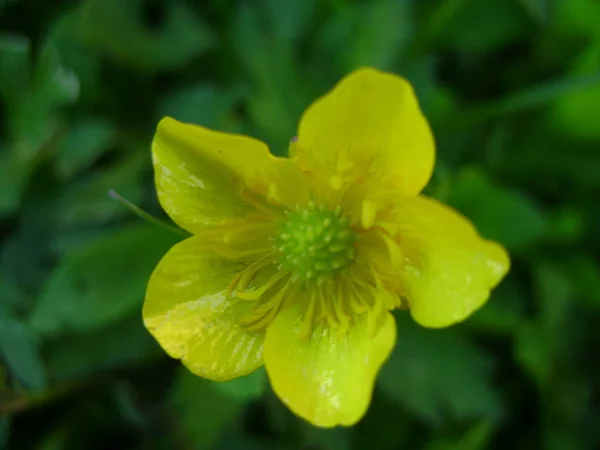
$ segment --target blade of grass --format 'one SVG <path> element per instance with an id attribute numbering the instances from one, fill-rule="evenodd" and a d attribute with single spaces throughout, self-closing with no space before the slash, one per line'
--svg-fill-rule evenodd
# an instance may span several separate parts
<path id="1" fill-rule="evenodd" d="M 515 114 L 548 104 L 566 95 L 592 88 L 600 86 L 600 73 L 589 76 L 567 79 L 553 80 L 509 95 L 506 97 L 471 109 L 463 115 L 457 116 L 455 121 L 452 121 L 452 126 L 468 127 L 497 118 Z"/>
<path id="2" fill-rule="evenodd" d="M 113 190 L 109 190 L 109 195 L 113 199 L 120 203 L 127 208 L 134 214 L 143 220 L 169 231 L 179 236 L 186 238 L 190 236 L 190 234 L 184 230 L 175 226 L 169 224 L 151 215 L 121 196 Z"/>
<path id="3" fill-rule="evenodd" d="M 424 25 L 421 33 L 422 39 L 431 40 L 436 39 L 443 31 L 460 10 L 471 0 L 447 0 L 440 3 L 431 14 L 428 20 Z"/>

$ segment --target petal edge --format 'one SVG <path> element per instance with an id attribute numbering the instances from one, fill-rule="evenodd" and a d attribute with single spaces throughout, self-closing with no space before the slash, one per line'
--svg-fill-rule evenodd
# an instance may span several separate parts
<path id="1" fill-rule="evenodd" d="M 248 374 L 262 365 L 262 358 L 264 333 L 249 333 L 239 325 L 239 319 L 250 311 L 253 306 L 250 302 L 236 301 L 227 297 L 226 289 L 235 274 L 241 269 L 240 265 L 220 258 L 211 252 L 210 247 L 203 236 L 194 236 L 175 245 L 163 258 L 151 276 L 143 309 L 144 324 L 161 346 L 171 357 L 179 359 L 196 375 L 215 380 L 225 380 Z"/>
<path id="2" fill-rule="evenodd" d="M 357 181 L 368 189 L 372 185 L 383 185 L 387 188 L 397 189 L 401 194 L 411 196 L 418 194 L 427 183 L 433 170 L 435 155 L 435 145 L 430 128 L 420 109 L 416 96 L 410 83 L 401 77 L 371 68 L 360 68 L 344 77 L 332 90 L 314 102 L 304 113 L 299 124 L 298 139 L 292 146 L 294 156 L 303 169 L 322 174 L 324 178 L 321 190 L 329 193 L 346 188 Z"/>
<path id="3" fill-rule="evenodd" d="M 464 320 L 486 302 L 492 290 L 508 272 L 510 265 L 510 259 L 505 249 L 497 243 L 482 239 L 470 221 L 457 212 L 435 200 L 422 196 L 414 198 L 397 198 L 391 217 L 391 222 L 383 225 L 395 238 L 405 257 L 405 263 L 400 275 L 403 287 L 403 294 L 407 297 L 413 319 L 423 326 L 433 328 L 445 327 Z"/>
<path id="4" fill-rule="evenodd" d="M 394 317 L 386 312 L 382 318 L 382 324 L 374 336 L 370 336 L 369 325 L 366 314 L 357 317 L 347 334 L 340 336 L 336 330 L 321 324 L 316 327 L 310 337 L 302 337 L 302 309 L 291 307 L 280 312 L 267 330 L 265 341 L 265 365 L 272 387 L 280 399 L 297 415 L 317 426 L 327 428 L 338 425 L 349 426 L 361 419 L 369 405 L 377 373 L 389 355 L 396 342 L 396 327 Z"/>

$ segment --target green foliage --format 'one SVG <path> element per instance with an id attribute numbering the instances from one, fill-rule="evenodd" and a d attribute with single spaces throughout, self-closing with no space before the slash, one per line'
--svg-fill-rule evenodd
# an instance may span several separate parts
<path id="1" fill-rule="evenodd" d="M 482 171 L 465 169 L 458 172 L 452 184 L 451 192 L 446 200 L 473 221 L 482 236 L 500 242 L 510 251 L 533 243 L 544 235 L 545 220 L 542 214 L 533 202 L 524 194 L 494 185 Z"/>
<path id="2" fill-rule="evenodd" d="M 47 375 L 35 338 L 31 330 L 15 316 L 8 306 L 4 305 L 0 311 L 0 354 L 15 377 L 26 386 L 39 389 L 44 388 L 47 381 Z"/>
<path id="3" fill-rule="evenodd" d="M 79 43 L 99 55 L 139 70 L 152 71 L 163 69 L 173 69 L 183 65 L 195 57 L 209 50 L 215 44 L 212 33 L 199 17 L 192 14 L 184 2 L 171 0 L 168 5 L 155 3 L 161 24 L 153 28 L 144 22 L 144 8 L 152 8 L 142 0 L 133 0 L 126 2 L 115 0 L 91 0 L 83 3 L 74 10 L 69 18 Z M 146 14 L 151 14 L 152 10 L 147 10 Z"/>
<path id="4" fill-rule="evenodd" d="M 514 0 L 449 0 L 443 5 L 439 5 L 436 12 L 432 13 L 429 32 L 445 44 L 460 51 L 470 52 L 491 51 L 509 45 L 519 39 L 527 30 L 527 23 L 524 10 Z"/>
<path id="5" fill-rule="evenodd" d="M 497 393 L 493 389 L 490 378 L 490 358 L 462 336 L 452 330 L 434 331 L 420 328 L 407 318 L 405 314 L 397 317 L 398 329 L 398 343 L 388 362 L 384 367 L 380 376 L 380 383 L 385 392 L 396 399 L 407 408 L 424 419 L 436 422 L 445 414 L 461 419 L 478 417 L 497 418 L 501 411 L 501 403 Z"/>
<path id="6" fill-rule="evenodd" d="M 600 80 L 586 89 L 566 96 L 556 103 L 554 112 L 556 126 L 575 136 L 592 140 L 597 139 L 600 135 L 597 124 L 593 118 L 600 114 Z M 593 43 L 583 50 L 572 64 L 569 72 L 576 76 L 590 76 L 600 73 L 600 33 Z"/>
<path id="7" fill-rule="evenodd" d="M 292 449 L 316 450 L 385 449 L 467 450 L 506 449 L 592 450 L 600 447 L 598 400 L 600 292 L 600 126 L 600 4 L 593 0 L 132 0 L 4 1 L 0 6 L 0 449 Z M 471 219 L 484 237 L 502 242 L 511 252 L 512 272 L 492 294 L 487 304 L 465 323 L 442 331 L 416 327 L 407 311 L 398 311 L 398 343 L 378 379 L 372 404 L 365 418 L 353 429 L 318 430 L 295 417 L 275 398 L 263 369 L 241 379 L 218 383 L 202 380 L 165 355 L 143 327 L 140 311 L 149 274 L 170 246 L 185 236 L 144 217 L 165 218 L 155 198 L 149 146 L 157 121 L 165 115 L 225 131 L 240 132 L 266 140 L 275 154 L 284 155 L 302 111 L 348 71 L 365 63 L 409 77 L 435 133 L 438 150 L 436 171 L 426 193 L 449 203 Z"/>
<path id="8" fill-rule="evenodd" d="M 50 45 L 45 46 L 37 56 L 35 63 L 31 63 L 31 44 L 24 36 L 0 36 L 0 98 L 8 114 L 4 126 L 5 130 L 0 158 L 0 176 L 5 180 L 6 186 L 0 195 L 0 216 L 11 213 L 16 209 L 28 178 L 44 148 L 57 132 L 58 123 L 56 115 L 60 106 L 73 101 L 77 98 L 79 89 L 78 79 L 74 73 L 61 66 L 55 49 Z"/>
<path id="9" fill-rule="evenodd" d="M 99 238 L 86 243 L 64 257 L 61 262 L 49 276 L 48 281 L 30 316 L 33 328 L 44 335 L 54 335 L 67 331 L 95 330 L 113 322 L 117 319 L 140 309 L 147 281 L 152 271 L 162 256 L 177 241 L 171 235 L 151 225 L 143 224 L 130 226 L 125 226 L 113 232 L 105 233 Z"/>
<path id="10" fill-rule="evenodd" d="M 105 152 L 113 145 L 115 139 L 116 129 L 114 125 L 106 120 L 90 118 L 86 118 L 75 120 L 71 123 L 71 127 L 66 133 L 63 140 L 58 148 L 55 162 L 57 174 L 63 178 L 70 178 L 78 173 L 82 172 L 94 163 Z"/>

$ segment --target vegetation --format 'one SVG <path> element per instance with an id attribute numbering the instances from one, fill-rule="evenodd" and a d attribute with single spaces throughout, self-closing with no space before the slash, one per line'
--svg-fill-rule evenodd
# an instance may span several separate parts
<path id="1" fill-rule="evenodd" d="M 71 1 L 1 0 L 0 15 L 0 449 L 301 449 L 305 450 L 396 449 L 457 450 L 510 449 L 589 450 L 600 448 L 600 259 L 600 3 L 594 0 L 103 0 Z M 232 382 L 214 383 L 199 379 L 164 354 L 142 326 L 141 309 L 147 280 L 157 261 L 181 236 L 134 216 L 127 201 L 166 221 L 154 193 L 149 147 L 156 123 L 164 115 L 222 130 L 249 134 L 269 143 L 273 153 L 284 156 L 303 108 L 350 70 L 366 64 L 403 75 L 412 81 L 436 136 L 439 160 L 427 193 L 455 206 L 474 221 L 484 236 L 502 242 L 512 255 L 512 270 L 483 309 L 462 325 L 435 332 L 419 328 L 400 310 L 398 346 L 379 377 L 373 403 L 365 419 L 352 429 L 316 430 L 293 416 L 273 395 L 262 371 Z"/>

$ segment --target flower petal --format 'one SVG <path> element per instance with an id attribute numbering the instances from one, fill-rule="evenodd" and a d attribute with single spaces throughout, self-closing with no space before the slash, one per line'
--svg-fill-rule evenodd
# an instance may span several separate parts
<path id="1" fill-rule="evenodd" d="M 181 242 L 173 247 L 161 261 L 150 279 L 143 311 L 144 324 L 169 355 L 180 359 L 195 374 L 214 380 L 225 380 L 248 374 L 262 365 L 262 358 L 264 333 L 250 333 L 239 326 L 239 320 L 253 309 L 254 303 L 228 298 L 226 293 L 228 284 L 243 267 L 243 262 L 234 262 L 221 258 L 211 251 L 210 242 L 201 234 Z"/>
<path id="2" fill-rule="evenodd" d="M 281 203 L 292 206 L 309 201 L 305 179 L 291 160 L 272 156 L 265 144 L 249 137 L 213 131 L 199 126 L 181 123 L 171 118 L 165 118 L 159 123 L 152 146 L 156 185 L 159 199 L 164 209 L 175 222 L 183 228 L 193 233 L 207 225 L 220 223 L 224 220 L 243 215 L 251 209 L 247 196 L 254 194 L 268 198 L 274 203 Z"/>
<path id="3" fill-rule="evenodd" d="M 510 265 L 509 256 L 499 244 L 481 238 L 471 223 L 457 212 L 433 199 L 420 196 L 416 198 L 396 199 L 391 215 L 393 222 L 382 224 L 395 238 L 405 258 L 401 271 L 401 279 L 413 318 L 423 326 L 436 328 L 448 326 L 463 320 L 485 303 L 492 288 L 496 286 L 508 271 Z"/>
<path id="4" fill-rule="evenodd" d="M 379 326 L 373 334 L 369 325 L 368 314 L 357 315 L 346 334 L 341 334 L 335 329 L 322 324 L 317 325 L 308 337 L 303 332 L 303 319 L 302 308 L 296 305 L 281 311 L 267 329 L 265 344 L 265 366 L 274 390 L 283 402 L 296 414 L 317 426 L 328 427 L 339 425 L 349 426 L 357 422 L 365 413 L 370 402 L 376 374 L 394 347 L 396 336 L 396 328 L 393 316 L 386 312 L 382 314 Z"/>
<path id="5" fill-rule="evenodd" d="M 321 174 L 324 179 L 320 190 L 343 191 L 357 183 L 367 189 L 380 185 L 399 190 L 403 195 L 417 195 L 427 183 L 432 173 L 435 153 L 434 140 L 428 124 L 421 112 L 411 85 L 401 77 L 369 68 L 362 68 L 351 73 L 342 79 L 333 90 L 316 101 L 306 110 L 299 125 L 298 140 L 291 145 L 291 153 L 303 169 L 310 173 Z"/>

